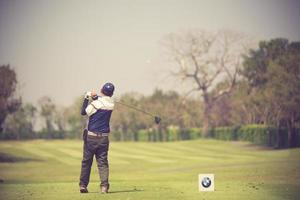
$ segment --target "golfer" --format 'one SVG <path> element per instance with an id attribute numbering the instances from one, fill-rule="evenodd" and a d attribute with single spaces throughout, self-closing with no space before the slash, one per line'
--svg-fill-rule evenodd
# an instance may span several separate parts
<path id="1" fill-rule="evenodd" d="M 85 129 L 83 136 L 84 142 L 83 153 L 83 157 L 81 169 L 80 182 L 79 184 L 81 193 L 87 193 L 88 191 L 87 187 L 89 183 L 91 168 L 93 160 L 94 155 L 95 155 L 97 162 L 100 179 L 101 180 L 100 187 L 101 193 L 107 193 L 109 189 L 109 166 L 107 156 L 108 156 L 109 142 L 109 137 L 110 127 L 109 123 L 114 106 L 114 102 L 112 98 L 111 98 L 114 92 L 114 85 L 111 83 L 105 83 L 101 90 L 100 96 L 93 92 L 86 92 L 81 111 L 81 115 L 86 115 L 89 117 L 88 122 L 87 129 Z M 91 98 L 91 101 L 88 100 Z"/>

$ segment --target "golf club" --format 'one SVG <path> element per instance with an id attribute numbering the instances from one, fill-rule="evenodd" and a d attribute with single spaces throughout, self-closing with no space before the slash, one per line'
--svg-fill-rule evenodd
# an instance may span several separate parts
<path id="1" fill-rule="evenodd" d="M 116 100 L 115 99 L 115 103 L 118 103 L 119 104 L 127 107 L 140 112 L 150 116 L 153 117 L 154 117 L 154 122 L 157 124 L 159 124 L 161 120 L 161 119 L 160 117 L 146 111 L 139 108 L 135 107 L 131 105 L 129 105 L 120 101 Z"/>
<path id="2" fill-rule="evenodd" d="M 153 117 L 154 117 L 154 121 L 157 125 L 158 124 L 161 122 L 161 118 L 160 117 L 146 111 L 141 109 L 125 103 L 120 101 L 115 98 L 114 97 L 114 102 L 124 106 L 140 112 L 150 116 Z M 99 96 L 96 94 L 97 95 L 90 97 L 94 100 L 98 98 Z"/>

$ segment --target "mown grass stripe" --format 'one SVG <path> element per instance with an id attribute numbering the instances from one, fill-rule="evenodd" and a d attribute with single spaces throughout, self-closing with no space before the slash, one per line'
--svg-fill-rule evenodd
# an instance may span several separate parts
<path id="1" fill-rule="evenodd" d="M 199 152 L 192 154 L 190 152 L 184 151 L 180 151 L 180 155 L 177 150 L 174 154 L 174 150 L 170 148 L 163 152 L 161 151 L 161 147 L 158 148 L 151 145 L 150 151 L 149 148 L 145 148 L 143 144 L 143 146 L 137 144 L 136 146 L 139 146 L 139 148 L 131 149 L 133 148 L 121 146 L 123 147 L 118 146 L 117 148 L 115 145 L 114 149 L 123 153 L 126 153 L 132 155 L 137 155 L 148 156 L 149 160 L 159 160 L 156 158 L 158 158 L 163 161 L 165 159 L 170 159 L 175 160 L 179 159 L 184 160 L 192 160 L 196 161 L 202 159 L 203 159 L 207 162 L 208 161 L 225 160 L 224 159 L 228 160 L 232 159 L 232 156 L 224 154 L 217 154 L 210 152 Z M 155 151 L 153 151 L 153 148 L 155 148 Z"/>
<path id="2" fill-rule="evenodd" d="M 109 154 L 113 157 L 118 157 L 126 159 L 134 159 L 143 160 L 147 162 L 156 163 L 172 163 L 176 161 L 168 159 L 163 159 L 152 157 L 150 157 L 146 155 L 137 155 L 125 153 L 116 152 L 112 152 Z"/>
<path id="3" fill-rule="evenodd" d="M 152 152 L 152 155 L 155 156 L 159 156 L 163 157 L 167 155 L 169 157 L 173 157 L 190 159 L 187 157 L 200 157 L 198 158 L 205 157 L 213 157 L 222 159 L 225 158 L 230 158 L 230 155 L 222 154 L 216 154 L 212 152 L 208 151 L 203 151 L 200 149 L 197 151 L 193 152 L 189 152 L 185 150 L 181 150 L 177 148 L 176 150 L 173 148 L 164 147 L 156 146 L 157 147 L 149 146 L 141 146 L 137 145 L 140 147 L 132 151 L 139 153 L 139 151 Z M 124 151 L 128 151 L 129 148 L 124 148 L 123 152 Z M 149 156 L 151 154 L 150 152 Z"/>
<path id="4" fill-rule="evenodd" d="M 34 154 L 39 157 L 45 160 L 45 158 L 49 158 L 56 161 L 69 165 L 70 165 L 75 162 L 77 162 L 76 160 L 69 157 L 64 156 L 60 154 L 60 152 L 53 148 L 46 148 L 45 146 L 37 144 L 31 143 L 33 144 L 28 143 L 27 144 L 21 145 L 19 148 L 32 154 Z"/>

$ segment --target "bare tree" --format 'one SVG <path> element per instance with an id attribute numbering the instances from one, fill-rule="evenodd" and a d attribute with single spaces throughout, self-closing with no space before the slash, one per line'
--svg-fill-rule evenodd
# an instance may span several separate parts
<path id="1" fill-rule="evenodd" d="M 201 31 L 192 31 L 180 34 L 169 34 L 163 41 L 163 46 L 166 47 L 167 54 L 177 65 L 177 71 L 171 73 L 175 76 L 181 78 L 183 82 L 187 82 L 191 85 L 189 93 L 199 92 L 202 96 L 204 105 L 203 116 L 203 132 L 206 137 L 213 124 L 211 117 L 211 111 L 214 104 L 219 98 L 230 93 L 236 84 L 239 70 L 241 66 L 242 56 L 247 50 L 247 42 L 246 38 L 243 34 L 226 30 L 215 32 L 208 32 L 200 30 Z M 221 88 L 216 92 L 211 92 L 217 88 Z"/>

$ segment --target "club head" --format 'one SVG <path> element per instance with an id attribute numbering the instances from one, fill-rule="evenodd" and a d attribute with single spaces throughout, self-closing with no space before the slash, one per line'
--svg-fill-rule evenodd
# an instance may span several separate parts
<path id="1" fill-rule="evenodd" d="M 155 123 L 158 124 L 160 123 L 161 119 L 159 116 L 155 116 L 154 119 Z"/>

